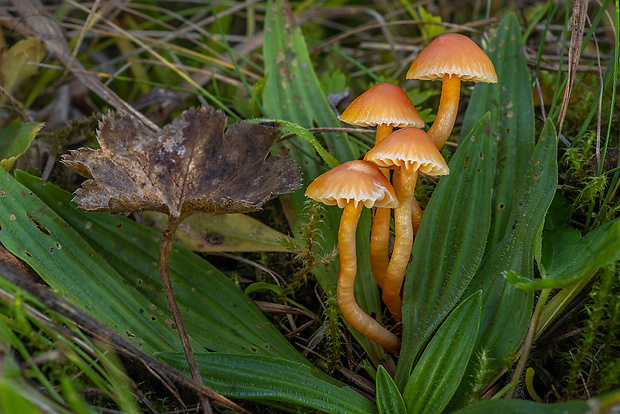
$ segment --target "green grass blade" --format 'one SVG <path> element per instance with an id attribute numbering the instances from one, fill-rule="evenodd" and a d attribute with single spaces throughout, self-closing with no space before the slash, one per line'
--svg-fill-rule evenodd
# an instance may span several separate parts
<path id="1" fill-rule="evenodd" d="M 180 350 L 178 335 L 165 322 L 167 315 L 162 309 L 155 307 L 136 290 L 135 286 L 125 280 L 60 217 L 29 190 L 20 184 L 4 170 L 0 168 L 0 241 L 7 249 L 30 265 L 48 284 L 70 298 L 75 304 L 106 323 L 122 335 L 147 352 L 158 350 Z"/>
<path id="2" fill-rule="evenodd" d="M 318 377 L 317 372 L 308 366 L 281 359 L 268 357 L 212 353 L 210 354 L 196 354 L 196 360 L 205 384 L 220 393 L 228 397 L 248 399 L 269 404 L 282 403 L 279 408 L 298 413 L 301 406 L 333 414 L 372 414 L 377 412 L 374 404 L 350 388 L 337 386 Z M 164 353 L 157 356 L 174 366 L 182 365 L 185 357 L 180 353 Z"/>
<path id="3" fill-rule="evenodd" d="M 170 268 L 174 289 L 189 335 L 194 341 L 195 350 L 203 348 L 218 351 L 267 355 L 290 359 L 303 363 L 309 363 L 263 315 L 249 298 L 231 281 L 217 269 L 195 254 L 175 243 L 171 257 Z M 162 235 L 122 216 L 79 210 L 71 200 L 71 194 L 51 184 L 46 184 L 39 179 L 22 172 L 16 172 L 16 176 L 61 216 L 108 262 L 117 270 L 134 296 L 141 298 L 147 303 L 142 308 L 146 316 L 154 309 L 160 313 L 151 317 L 162 321 L 171 321 L 165 297 L 161 292 L 160 274 L 157 265 L 159 245 Z M 168 335 L 169 330 L 177 341 L 177 333 L 166 324 L 162 335 Z M 107 298 L 110 306 L 118 306 L 113 298 Z M 155 339 L 150 345 L 156 347 L 159 341 Z M 165 351 L 169 349 L 159 347 L 154 350 Z"/>
<path id="4" fill-rule="evenodd" d="M 334 168 L 340 164 L 337 159 L 327 152 L 310 131 L 300 125 L 284 120 L 270 120 L 261 118 L 249 121 L 258 123 L 263 122 L 276 123 L 278 128 L 297 135 L 302 138 L 314 148 L 317 153 L 330 168 Z"/>
<path id="5" fill-rule="evenodd" d="M 425 350 L 419 362 L 416 366 L 407 383 L 403 395 L 409 414 L 426 413 L 441 413 L 456 390 L 465 372 L 475 343 L 480 321 L 481 307 L 479 291 L 466 299 L 455 309 L 441 326 Z"/>
<path id="6" fill-rule="evenodd" d="M 403 346 L 396 373 L 396 382 L 402 388 L 409 377 L 416 359 L 431 335 L 457 303 L 477 270 L 484 253 L 491 216 L 491 198 L 496 159 L 496 149 L 490 116 L 482 118 L 469 137 L 459 147 L 450 163 L 450 174 L 441 179 L 428 205 L 413 247 L 413 259 L 406 276 L 403 304 Z"/>

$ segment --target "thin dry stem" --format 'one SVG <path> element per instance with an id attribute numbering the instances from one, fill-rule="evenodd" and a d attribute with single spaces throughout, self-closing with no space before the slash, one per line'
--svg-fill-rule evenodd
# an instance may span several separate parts
<path id="1" fill-rule="evenodd" d="M 159 255 L 159 267 L 163 286 L 167 301 L 175 323 L 188 364 L 192 378 L 198 382 L 202 383 L 202 381 L 183 320 L 174 293 L 169 270 L 169 261 L 175 232 L 183 218 L 177 218 L 169 215 L 167 228 L 163 233 Z M 201 402 L 206 413 L 210 413 L 211 409 L 208 400 L 203 396 L 201 396 Z"/>

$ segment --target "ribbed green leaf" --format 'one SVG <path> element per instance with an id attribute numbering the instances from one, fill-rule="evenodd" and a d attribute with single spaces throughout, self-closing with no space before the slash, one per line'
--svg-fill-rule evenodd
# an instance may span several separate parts
<path id="1" fill-rule="evenodd" d="M 534 253 L 540 244 L 540 229 L 557 183 L 556 139 L 552 124 L 546 126 L 536 147 L 531 84 L 518 22 L 514 14 L 509 14 L 499 25 L 488 48 L 488 53 L 494 64 L 498 75 L 498 84 L 476 84 L 464 121 L 463 132 L 472 128 L 478 118 L 490 111 L 492 126 L 498 146 L 495 182 L 490 190 L 494 195 L 492 206 L 492 219 L 484 258 L 464 297 L 478 290 L 483 290 L 483 307 L 477 349 L 485 349 L 490 360 L 490 370 L 500 369 L 521 343 L 531 317 L 533 297 L 530 293 L 520 291 L 506 281 L 502 274 L 511 269 L 528 278 L 532 278 Z M 464 383 L 457 392 L 450 408 L 459 407 L 468 393 L 468 385 Z"/>
<path id="2" fill-rule="evenodd" d="M 190 336 L 195 342 L 193 347 L 226 352 L 270 355 L 307 363 L 305 359 L 264 316 L 247 296 L 223 274 L 206 261 L 176 243 L 171 254 L 170 267 L 171 277 L 178 303 Z M 159 246 L 161 235 L 156 232 L 122 216 L 77 209 L 71 201 L 71 194 L 51 184 L 46 184 L 37 178 L 18 171 L 15 176 L 59 214 L 121 275 L 123 287 L 112 288 L 102 300 L 108 308 L 122 309 L 129 299 L 137 298 L 147 303 L 135 309 L 149 321 L 154 318 L 160 320 L 166 331 L 156 331 L 154 335 L 172 336 L 171 340 L 178 341 L 177 333 L 167 326 L 171 321 L 165 297 L 161 290 L 160 274 L 157 266 Z M 92 287 L 84 292 L 72 286 L 70 281 L 62 279 L 51 285 L 62 291 L 76 292 L 86 303 L 89 299 Z M 76 285 L 87 287 L 92 284 L 108 286 L 107 277 L 87 277 L 76 272 Z M 158 345 L 161 339 L 151 339 L 149 346 L 160 351 L 169 350 Z M 156 309 L 157 315 L 148 315 Z M 135 329 L 142 328 L 137 324 Z"/>
<path id="3" fill-rule="evenodd" d="M 317 126 L 326 127 L 340 127 L 338 120 L 322 91 L 310 59 L 302 32 L 295 22 L 287 3 L 273 0 L 267 3 L 263 51 L 265 60 L 266 84 L 263 94 L 263 107 L 267 118 L 284 119 L 308 128 Z M 303 194 L 308 184 L 327 169 L 309 142 L 297 136 L 274 147 L 274 154 L 285 154 L 298 164 L 302 173 L 303 184 L 301 189 L 280 199 L 294 210 L 294 217 L 289 217 L 291 226 L 295 227 L 296 217 L 303 217 L 306 200 Z M 370 213 L 363 211 L 357 231 L 358 271 L 356 282 L 356 298 L 361 308 L 380 319 L 382 312 L 380 296 L 376 282 L 370 270 L 369 245 Z M 342 210 L 329 206 L 318 225 L 322 240 L 316 251 L 320 256 L 330 252 L 337 246 L 337 233 Z M 330 153 L 341 162 L 359 158 L 359 151 L 343 133 L 324 133 L 322 137 Z M 325 291 L 335 291 L 339 268 L 339 262 L 335 260 L 327 266 L 314 269 L 313 273 Z M 353 334 L 376 364 L 387 356 L 381 347 L 352 329 Z"/>
<path id="4" fill-rule="evenodd" d="M 487 252 L 501 242 L 512 230 L 519 214 L 519 200 L 525 196 L 524 177 L 523 173 L 527 168 L 535 145 L 534 116 L 531 82 L 526 59 L 522 51 L 524 47 L 521 39 L 520 26 L 515 14 L 509 14 L 501 23 L 487 50 L 489 56 L 494 64 L 498 78 L 498 84 L 476 84 L 465 117 L 462 131 L 467 134 L 482 116 L 490 111 L 492 128 L 496 138 L 498 147 L 497 161 L 491 224 Z"/>
<path id="5" fill-rule="evenodd" d="M 476 340 L 481 312 L 480 293 L 478 292 L 469 297 L 456 308 L 441 326 L 425 350 L 419 362 L 416 366 L 407 383 L 403 394 L 408 414 L 427 413 L 441 413 L 450 400 L 457 388 L 468 364 Z"/>
<path id="6" fill-rule="evenodd" d="M 286 403 L 278 406 L 292 412 L 299 412 L 300 405 L 332 414 L 371 414 L 377 412 L 375 405 L 350 388 L 337 386 L 318 377 L 317 370 L 304 365 L 281 359 L 261 356 L 236 355 L 218 353 L 196 354 L 196 361 L 205 384 L 226 397 L 243 398 L 267 403 L 276 402 Z M 185 357 L 182 353 L 162 353 L 157 356 L 174 366 L 182 365 Z"/>
<path id="7" fill-rule="evenodd" d="M 379 366 L 377 371 L 376 384 L 376 403 L 379 414 L 407 414 L 407 412 L 403 398 L 395 383 L 383 366 Z"/>
<path id="8" fill-rule="evenodd" d="M 579 230 L 569 227 L 557 227 L 543 234 L 542 248 L 541 279 L 532 279 L 524 277 L 514 272 L 509 272 L 505 275 L 508 281 L 520 289 L 531 290 L 562 288 L 578 282 L 584 277 L 620 258 L 620 221 L 615 220 L 595 229 L 582 238 Z"/>
<path id="9" fill-rule="evenodd" d="M 0 241 L 7 249 L 30 265 L 49 285 L 58 290 L 75 304 L 101 320 L 147 352 L 181 350 L 178 335 L 166 322 L 167 316 L 166 308 L 156 306 L 140 294 L 136 285 L 125 280 L 88 244 L 67 223 L 45 204 L 30 190 L 19 183 L 0 167 Z"/>
<path id="10" fill-rule="evenodd" d="M 530 414 L 572 414 L 591 413 L 591 407 L 589 403 L 585 401 L 574 401 L 557 404 L 549 404 L 537 403 L 532 401 L 509 399 L 496 399 L 472 405 L 455 412 L 454 414 L 521 414 L 525 413 Z"/>
<path id="11" fill-rule="evenodd" d="M 409 377 L 416 359 L 430 336 L 457 303 L 478 268 L 484 252 L 491 215 L 491 191 L 494 174 L 496 146 L 489 117 L 483 117 L 467 139 L 460 145 L 450 163 L 450 174 L 441 179 L 428 205 L 413 247 L 413 258 L 406 275 L 403 304 L 403 344 L 396 374 L 396 382 L 402 388 Z"/>
<path id="12" fill-rule="evenodd" d="M 490 358 L 491 369 L 497 369 L 504 365 L 507 360 L 518 348 L 524 336 L 531 317 L 533 305 L 533 294 L 518 289 L 506 281 L 502 274 L 510 270 L 530 279 L 534 278 L 534 251 L 540 243 L 540 235 L 546 212 L 550 204 L 557 186 L 557 141 L 554 126 L 548 121 L 542 132 L 529 163 L 529 167 L 524 170 L 524 199 L 517 204 L 519 215 L 514 229 L 504 240 L 486 255 L 466 294 L 479 290 L 483 291 L 483 306 L 478 347 L 486 350 Z"/>

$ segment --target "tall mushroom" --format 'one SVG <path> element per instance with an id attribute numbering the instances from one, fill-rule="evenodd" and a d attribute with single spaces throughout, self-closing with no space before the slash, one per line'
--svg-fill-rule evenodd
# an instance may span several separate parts
<path id="1" fill-rule="evenodd" d="M 369 208 L 375 207 L 394 208 L 399 206 L 394 190 L 389 182 L 376 165 L 366 161 L 357 160 L 344 163 L 319 176 L 307 187 L 306 196 L 329 205 L 336 205 L 344 209 L 341 219 L 338 236 L 338 246 L 340 261 L 340 270 L 337 288 L 337 296 L 339 305 L 344 317 L 350 325 L 364 335 L 383 346 L 387 350 L 394 353 L 400 349 L 400 339 L 363 311 L 356 302 L 354 294 L 354 286 L 357 269 L 357 261 L 355 237 L 357 226 L 363 205 Z"/>
<path id="2" fill-rule="evenodd" d="M 453 128 L 456 119 L 460 92 L 460 80 L 478 82 L 497 83 L 497 77 L 493 64 L 489 58 L 476 43 L 466 36 L 455 33 L 441 35 L 435 39 L 419 53 L 412 63 L 406 75 L 406 79 L 434 80 L 443 79 L 439 109 L 436 118 L 428 132 L 435 145 L 440 148 L 445 144 Z"/>
<path id="3" fill-rule="evenodd" d="M 417 180 L 418 172 L 428 175 L 444 175 L 449 173 L 449 169 L 439 151 L 424 131 L 413 126 L 394 131 L 367 153 L 364 159 L 372 162 L 380 167 L 399 169 L 398 178 L 394 179 L 394 183 L 399 205 L 395 210 L 395 244 L 386 274 L 383 286 L 382 298 L 394 318 L 399 322 L 402 318 L 400 291 L 410 256 L 413 242 L 412 207 L 414 200 L 414 191 Z"/>
<path id="4" fill-rule="evenodd" d="M 347 123 L 364 127 L 369 126 L 377 126 L 375 145 L 379 143 L 383 138 L 391 133 L 394 127 L 416 126 L 420 128 L 424 127 L 424 122 L 406 93 L 397 85 L 387 82 L 383 82 L 374 86 L 355 99 L 340 116 L 340 120 Z M 379 285 L 382 286 L 388 264 L 389 225 L 391 216 L 390 209 L 377 208 L 373 217 L 373 222 L 371 230 L 370 255 L 371 269 Z M 389 178 L 389 171 L 384 169 L 383 173 Z"/>

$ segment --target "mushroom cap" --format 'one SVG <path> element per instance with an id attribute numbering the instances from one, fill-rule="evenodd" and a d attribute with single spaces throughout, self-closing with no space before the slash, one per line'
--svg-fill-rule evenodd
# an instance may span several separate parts
<path id="1" fill-rule="evenodd" d="M 351 202 L 355 203 L 356 208 L 361 201 L 368 209 L 374 207 L 395 208 L 399 205 L 395 192 L 389 181 L 375 164 L 361 160 L 354 160 L 342 164 L 326 172 L 315 179 L 307 188 L 305 194 L 306 196 L 329 205 L 338 205 L 341 209 Z"/>
<path id="2" fill-rule="evenodd" d="M 497 76 L 493 64 L 490 59 L 474 41 L 463 35 L 455 33 L 441 35 L 436 38 L 418 54 L 412 63 L 406 75 L 407 79 L 433 80 L 441 79 L 446 75 L 455 75 L 464 80 L 476 82 L 497 83 Z"/>
<path id="3" fill-rule="evenodd" d="M 389 125 L 393 127 L 415 126 L 420 128 L 424 126 L 424 122 L 406 93 L 397 85 L 387 82 L 382 82 L 369 89 L 353 101 L 340 116 L 340 120 L 347 123 L 364 127 L 369 126 L 375 126 L 380 124 Z"/>
<path id="4" fill-rule="evenodd" d="M 418 128 L 412 127 L 407 127 L 391 133 L 378 143 L 365 155 L 364 159 L 373 163 L 380 167 L 391 168 L 404 167 L 408 169 L 418 170 L 421 173 L 436 176 L 449 174 L 449 169 L 443 157 L 435 145 L 426 132 Z"/>

